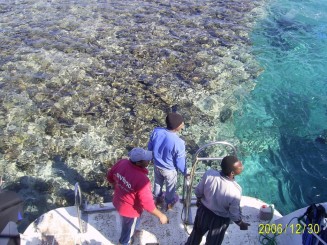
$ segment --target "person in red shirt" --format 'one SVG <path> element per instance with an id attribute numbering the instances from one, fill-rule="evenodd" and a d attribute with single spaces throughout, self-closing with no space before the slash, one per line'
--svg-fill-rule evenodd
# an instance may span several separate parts
<path id="1" fill-rule="evenodd" d="M 135 230 L 135 226 L 139 223 L 139 218 L 144 210 L 158 217 L 162 225 L 168 223 L 168 217 L 156 208 L 151 190 L 151 182 L 147 176 L 148 172 L 147 168 L 153 157 L 152 151 L 147 151 L 141 148 L 133 148 L 129 154 L 129 159 L 123 159 L 117 162 L 107 173 L 107 179 L 114 188 L 113 204 L 120 215 L 122 220 L 122 230 L 119 243 L 124 245 L 129 243 Z"/>

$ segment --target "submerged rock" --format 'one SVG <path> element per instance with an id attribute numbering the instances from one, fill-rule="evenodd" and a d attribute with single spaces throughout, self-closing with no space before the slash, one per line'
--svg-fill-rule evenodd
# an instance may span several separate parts
<path id="1" fill-rule="evenodd" d="M 327 131 L 326 129 L 317 137 L 316 137 L 315 141 L 322 144 L 327 144 Z"/>
<path id="2" fill-rule="evenodd" d="M 232 115 L 232 110 L 229 108 L 224 108 L 220 113 L 219 118 L 222 123 L 225 123 Z"/>

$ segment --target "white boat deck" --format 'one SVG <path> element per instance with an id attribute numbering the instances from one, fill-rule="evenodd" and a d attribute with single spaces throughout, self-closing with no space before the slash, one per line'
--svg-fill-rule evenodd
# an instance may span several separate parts
<path id="1" fill-rule="evenodd" d="M 120 221 L 118 213 L 114 211 L 83 213 L 82 217 L 85 233 L 80 232 L 79 224 L 76 207 L 67 207 L 53 210 L 43 215 L 29 226 L 21 237 L 21 244 L 32 245 L 59 244 L 67 245 L 84 244 L 104 245 L 117 244 L 120 234 Z M 142 232 L 139 236 L 135 238 L 133 244 L 141 245 L 150 244 L 170 245 L 177 244 L 184 244 L 188 237 L 188 235 L 181 220 L 181 216 L 183 207 L 181 203 L 177 203 L 173 210 L 165 212 L 170 220 L 169 224 L 161 225 L 158 219 L 146 212 L 143 213 L 141 225 Z M 259 224 L 267 222 L 259 220 L 259 209 L 265 203 L 259 199 L 243 196 L 241 204 L 245 221 L 251 224 L 248 231 L 240 231 L 239 227 L 235 224 L 231 224 L 226 232 L 223 244 L 242 245 L 247 245 L 259 244 L 259 236 L 258 232 Z M 88 210 L 92 209 L 108 209 L 112 208 L 112 203 L 105 203 L 102 208 L 97 205 L 88 206 Z M 274 212 L 274 220 L 283 216 L 277 211 Z M 194 220 L 196 210 L 195 205 L 192 209 L 192 216 Z M 186 228 L 190 234 L 192 225 Z M 204 238 L 201 244 L 205 244 L 205 238 Z"/>

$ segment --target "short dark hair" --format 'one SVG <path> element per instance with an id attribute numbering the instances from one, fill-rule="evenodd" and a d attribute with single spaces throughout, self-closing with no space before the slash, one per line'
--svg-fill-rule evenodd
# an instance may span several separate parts
<path id="1" fill-rule="evenodd" d="M 234 171 L 234 164 L 239 161 L 237 157 L 233 156 L 225 156 L 222 160 L 221 164 L 222 172 L 226 175 L 230 175 L 231 172 Z"/>
<path id="2" fill-rule="evenodd" d="M 173 113 L 169 113 L 166 117 L 166 121 L 167 129 L 172 130 L 173 130 L 179 127 L 184 121 L 183 117 L 180 114 L 172 112 Z"/>

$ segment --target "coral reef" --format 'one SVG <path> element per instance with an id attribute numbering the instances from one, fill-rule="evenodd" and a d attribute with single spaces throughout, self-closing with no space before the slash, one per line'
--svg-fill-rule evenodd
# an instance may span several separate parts
<path id="1" fill-rule="evenodd" d="M 13 3 L 1 3 L 0 8 L 2 19 L 0 36 L 1 40 L 0 69 L 0 173 L 6 179 L 6 188 L 21 192 L 27 200 L 30 212 L 39 213 L 56 205 L 72 205 L 72 191 L 74 183 L 79 181 L 86 196 L 90 201 L 98 201 L 108 194 L 105 178 L 106 169 L 135 146 L 146 147 L 151 130 L 156 126 L 164 125 L 165 114 L 174 108 L 185 117 L 187 128 L 183 134 L 190 156 L 200 145 L 216 139 L 233 140 L 233 130 L 227 126 L 242 98 L 254 88 L 253 80 L 262 71 L 251 54 L 251 43 L 249 35 L 255 22 L 263 13 L 264 1 L 245 1 L 241 0 L 192 2 L 186 1 L 108 1 L 82 0 L 70 2 L 69 1 L 17 1 Z M 43 197 L 39 207 L 33 200 Z"/>

